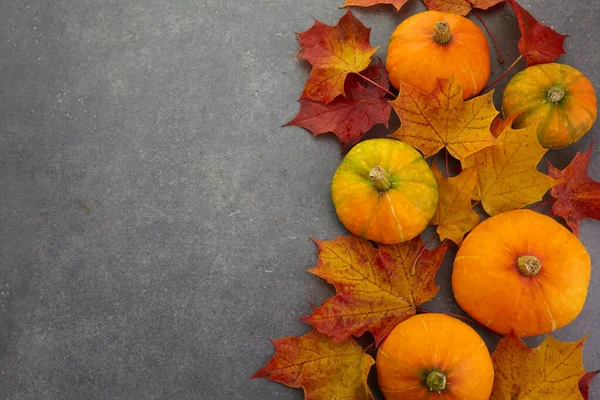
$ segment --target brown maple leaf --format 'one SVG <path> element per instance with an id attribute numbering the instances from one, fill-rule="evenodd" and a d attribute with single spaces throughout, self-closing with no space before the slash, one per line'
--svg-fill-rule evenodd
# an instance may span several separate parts
<path id="1" fill-rule="evenodd" d="M 462 242 L 464 235 L 480 223 L 480 217 L 472 210 L 471 201 L 471 197 L 475 186 L 477 182 L 477 168 L 473 167 L 463 170 L 459 175 L 449 178 L 444 177 L 435 164 L 433 164 L 432 169 L 437 182 L 440 196 L 436 213 L 430 224 L 437 225 L 437 232 L 442 240 L 447 238 L 451 240 L 459 246 Z"/>
<path id="2" fill-rule="evenodd" d="M 423 0 L 429 10 L 453 13 L 465 16 L 474 8 L 485 10 L 504 1 L 505 0 Z"/>
<path id="3" fill-rule="evenodd" d="M 410 86 L 400 83 L 400 94 L 396 100 L 392 102 L 392 106 L 401 120 L 401 127 L 390 136 L 408 143 L 417 148 L 427 157 L 432 156 L 445 147 L 452 156 L 462 161 L 468 156 L 474 153 L 494 144 L 495 140 L 490 131 L 490 125 L 498 113 L 493 103 L 493 91 L 464 102 L 462 98 L 462 87 L 456 82 L 453 76 L 447 79 L 439 79 L 431 92 L 424 93 Z"/>
<path id="4" fill-rule="evenodd" d="M 330 26 L 316 20 L 309 30 L 297 34 L 300 44 L 299 57 L 305 59 L 311 63 L 313 68 L 300 99 L 308 99 L 328 103 L 340 94 L 344 94 L 344 83 L 348 74 L 353 72 L 357 73 L 367 68 L 371 61 L 371 57 L 377 49 L 372 47 L 369 42 L 370 28 L 366 28 L 349 10 L 340 20 L 336 26 Z"/>
<path id="5" fill-rule="evenodd" d="M 557 215 L 565 219 L 568 225 L 576 236 L 579 236 L 580 221 L 585 218 L 592 218 L 600 221 L 600 182 L 590 179 L 587 172 L 591 156 L 593 146 L 593 142 L 585 153 L 578 152 L 570 164 L 564 170 L 559 170 L 553 166 L 548 161 L 549 176 L 562 181 L 550 191 L 550 195 L 557 200 L 553 205 L 551 210 L 553 215 Z"/>
<path id="6" fill-rule="evenodd" d="M 543 63 L 549 63 L 555 60 L 559 56 L 566 53 L 563 47 L 566 36 L 558 33 L 551 28 L 541 23 L 525 10 L 514 0 L 506 0 L 512 9 L 517 18 L 521 36 L 518 45 L 521 55 L 526 58 L 526 65 L 530 66 Z"/>
<path id="7" fill-rule="evenodd" d="M 398 323 L 416 314 L 416 307 L 434 297 L 438 290 L 434 282 L 435 275 L 450 244 L 445 243 L 433 250 L 423 249 L 423 242 L 419 236 L 412 240 L 398 245 L 380 245 L 377 250 L 367 240 L 351 235 L 328 241 L 315 241 L 319 248 L 319 262 L 310 272 L 326 280 L 335 286 L 337 294 L 332 298 L 326 301 L 309 316 L 303 319 L 321 332 L 331 337 L 336 341 L 346 340 L 350 335 L 359 336 L 368 331 L 372 332 L 377 345 L 385 338 Z"/>
<path id="8" fill-rule="evenodd" d="M 408 0 L 346 0 L 342 7 L 355 6 L 366 7 L 383 4 L 389 4 L 394 6 L 397 12 L 402 6 L 407 3 Z"/>
<path id="9" fill-rule="evenodd" d="M 356 400 L 372 400 L 373 396 L 366 382 L 369 371 L 374 363 L 373 358 L 369 355 L 352 339 L 337 343 L 333 342 L 330 338 L 314 330 L 301 337 L 288 337 L 272 341 L 275 348 L 275 354 L 265 366 L 253 375 L 250 379 L 263 378 L 296 388 L 303 388 L 306 400 L 351 399 Z"/>
<path id="10" fill-rule="evenodd" d="M 545 399 L 578 400 L 583 398 L 579 388 L 579 381 L 586 373 L 582 361 L 583 352 L 582 347 L 586 337 L 577 342 L 561 342 L 554 339 L 550 334 L 538 348 L 529 349 L 518 336 L 512 333 L 501 340 L 492 356 L 494 367 L 495 377 L 494 384 L 490 400 L 523 399 Z"/>
<path id="11" fill-rule="evenodd" d="M 499 134 L 496 144 L 470 156 L 463 164 L 463 168 L 477 166 L 478 181 L 475 187 L 473 199 L 481 201 L 484 209 L 489 215 L 495 215 L 499 213 L 520 208 L 541 200 L 544 194 L 559 182 L 538 171 L 537 165 L 547 150 L 539 144 L 536 131 L 538 125 L 534 124 L 526 128 L 518 130 L 512 129 L 509 124 L 504 124 L 504 130 Z"/>
<path id="12" fill-rule="evenodd" d="M 353 74 L 346 79 L 345 89 L 346 97 L 339 97 L 327 104 L 310 100 L 300 100 L 300 110 L 297 116 L 285 125 L 299 126 L 309 130 L 316 136 L 328 132 L 333 132 L 339 139 L 344 150 L 358 142 L 363 135 L 376 123 L 383 123 L 387 128 L 391 112 L 391 105 L 385 97 L 387 92 L 358 76 Z M 386 70 L 381 62 L 363 71 L 364 76 L 386 89 L 389 89 L 389 81 Z"/>

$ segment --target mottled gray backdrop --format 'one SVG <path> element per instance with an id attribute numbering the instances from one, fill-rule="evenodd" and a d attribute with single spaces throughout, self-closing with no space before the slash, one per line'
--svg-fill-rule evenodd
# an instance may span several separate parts
<path id="1" fill-rule="evenodd" d="M 308 64 L 293 57 L 299 46 L 294 33 L 308 29 L 315 18 L 332 25 L 345 13 L 339 0 L 120 0 L 40 0 L 20 1 L 0 0 L 0 398 L 10 400 L 303 399 L 301 391 L 263 380 L 247 380 L 274 352 L 268 339 L 307 333 L 309 327 L 297 319 L 310 313 L 308 300 L 317 304 L 333 294 L 332 287 L 304 271 L 316 262 L 316 247 L 308 238 L 331 239 L 346 232 L 336 218 L 330 199 L 329 182 L 341 158 L 338 143 L 332 134 L 316 138 L 298 127 L 280 128 L 297 113 L 299 96 L 309 72 Z M 598 91 L 600 82 L 598 46 L 600 5 L 598 1 L 522 0 L 522 4 L 541 20 L 567 35 L 567 55 L 559 58 L 589 75 Z M 575 340 L 590 333 L 585 349 L 586 368 L 600 369 L 600 274 L 595 270 L 585 311 L 575 322 L 555 334 L 562 340 Z M 412 0 L 397 14 L 390 5 L 354 12 L 372 31 L 372 44 L 381 46 L 377 54 L 384 59 L 389 35 L 400 21 L 425 7 L 419 0 Z M 496 35 L 508 64 L 517 57 L 518 26 L 507 5 L 480 13 Z M 431 309 L 458 312 L 448 282 L 452 249 L 436 280 L 442 287 L 438 297 L 426 306 Z M 598 268 L 600 222 L 588 220 L 582 224 L 582 238 Z M 579 143 L 547 157 L 563 168 L 577 150 L 585 149 L 600 130 L 599 124 Z M 590 175 L 600 181 L 600 155 L 595 150 Z M 494 52 L 492 78 L 505 69 L 496 62 Z M 593 383 L 592 398 L 600 393 L 600 381 Z M 495 338 L 485 335 L 489 345 L 495 346 Z"/>

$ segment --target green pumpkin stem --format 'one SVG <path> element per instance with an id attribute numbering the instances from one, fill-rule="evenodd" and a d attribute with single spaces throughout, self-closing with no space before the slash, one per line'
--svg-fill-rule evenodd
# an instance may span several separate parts
<path id="1" fill-rule="evenodd" d="M 564 97 L 566 94 L 566 89 L 561 85 L 555 85 L 549 88 L 547 96 L 549 101 L 553 103 L 557 103 L 561 101 Z"/>
<path id="2" fill-rule="evenodd" d="M 443 373 L 436 370 L 432 370 L 428 375 L 426 379 L 426 383 L 430 391 L 435 392 L 440 392 L 446 388 L 446 377 Z"/>
<path id="3" fill-rule="evenodd" d="M 517 263 L 517 268 L 522 275 L 529 277 L 537 275 L 540 271 L 542 266 L 541 261 L 537 257 L 529 255 L 518 256 Z"/>
<path id="4" fill-rule="evenodd" d="M 391 182 L 389 181 L 389 177 L 387 173 L 383 167 L 379 166 L 375 166 L 369 173 L 369 177 L 373 183 L 376 189 L 382 192 L 388 190 L 391 186 Z"/>
<path id="5" fill-rule="evenodd" d="M 447 44 L 451 41 L 452 37 L 449 24 L 445 21 L 437 21 L 434 26 L 434 33 L 433 38 L 435 42 L 441 45 Z"/>

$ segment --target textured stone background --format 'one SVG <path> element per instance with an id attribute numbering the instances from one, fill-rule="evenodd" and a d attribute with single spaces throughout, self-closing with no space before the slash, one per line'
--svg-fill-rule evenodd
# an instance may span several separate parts
<path id="1" fill-rule="evenodd" d="M 0 398 L 14 400 L 137 399 L 303 399 L 302 392 L 263 380 L 246 379 L 274 354 L 268 339 L 305 333 L 309 327 L 297 320 L 311 311 L 307 299 L 318 304 L 334 292 L 330 286 L 304 271 L 316 262 L 316 247 L 308 238 L 330 239 L 345 233 L 330 202 L 329 181 L 341 158 L 337 141 L 331 134 L 314 139 L 304 129 L 279 127 L 297 113 L 298 99 L 310 68 L 292 56 L 299 47 L 294 33 L 310 28 L 313 17 L 332 25 L 346 12 L 337 8 L 343 0 L 226 0 L 16 1 L 0 0 Z M 598 45 L 600 5 L 598 1 L 522 0 L 522 4 L 543 21 L 569 36 L 566 45 L 568 54 L 559 59 L 585 72 L 600 90 Z M 587 369 L 600 369 L 600 281 L 595 270 L 583 315 L 555 336 L 571 341 L 591 333 L 584 350 Z M 372 44 L 382 46 L 377 55 L 385 58 L 387 41 L 394 27 L 407 16 L 425 9 L 420 1 L 412 0 L 397 14 L 390 5 L 355 12 L 372 31 Z M 506 5 L 481 13 L 499 40 L 503 54 L 509 63 L 517 57 L 518 26 Z M 443 289 L 429 308 L 457 312 L 448 283 L 451 266 L 448 260 L 437 278 Z M 588 220 L 582 224 L 582 238 L 598 267 L 600 222 Z M 562 168 L 600 132 L 599 124 L 579 143 L 547 157 Z M 600 155 L 595 150 L 590 176 L 600 181 Z M 599 380 L 592 385 L 592 399 L 600 393 Z M 492 78 L 505 68 L 493 62 Z"/>

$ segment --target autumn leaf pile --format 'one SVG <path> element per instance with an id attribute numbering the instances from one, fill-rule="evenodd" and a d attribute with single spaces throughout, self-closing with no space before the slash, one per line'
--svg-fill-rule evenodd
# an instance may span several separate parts
<path id="1" fill-rule="evenodd" d="M 547 196 L 548 200 L 537 207 L 552 203 L 551 214 L 563 219 L 575 235 L 579 235 L 579 222 L 586 218 L 600 219 L 600 183 L 589 178 L 587 172 L 593 145 L 584 153 L 578 153 L 565 169 L 559 170 L 548 163 L 548 175 L 536 168 L 548 150 L 538 143 L 535 124 L 523 129 L 512 129 L 513 115 L 502 120 L 493 102 L 493 89 L 464 102 L 461 87 L 452 77 L 440 78 L 432 91 L 425 93 L 402 83 L 397 94 L 392 90 L 383 61 L 372 58 L 376 50 L 369 42 L 370 31 L 348 10 L 335 27 L 316 21 L 309 30 L 298 34 L 300 49 L 296 55 L 313 66 L 301 96 L 299 113 L 285 125 L 302 127 L 317 135 L 333 132 L 338 137 L 344 153 L 359 141 L 376 123 L 387 127 L 393 109 L 399 118 L 400 128 L 388 136 L 412 145 L 428 159 L 441 151 L 447 161 L 444 167 L 431 162 L 440 195 L 436 213 L 431 222 L 442 244 L 431 250 L 421 237 L 396 245 L 377 245 L 353 235 L 327 240 L 315 240 L 318 250 L 318 264 L 308 271 L 335 286 L 336 294 L 301 319 L 314 328 L 302 337 L 289 337 L 273 341 L 275 355 L 253 378 L 261 377 L 304 390 L 306 399 L 374 399 L 366 380 L 374 361 L 369 352 L 375 350 L 397 324 L 422 311 L 420 305 L 432 299 L 438 291 L 434 279 L 448 249 L 454 244 L 460 246 L 465 236 L 482 220 L 474 208 L 480 206 L 490 216 L 532 205 Z M 582 363 L 583 339 L 574 343 L 560 342 L 549 336 L 537 349 L 528 349 L 519 337 L 511 334 L 501 339 L 493 355 L 495 378 L 491 399 L 588 399 L 588 385 L 597 372 L 586 372 Z M 506 0 L 518 21 L 521 37 L 517 44 L 521 55 L 509 69 L 524 57 L 527 66 L 552 62 L 563 53 L 564 36 L 538 21 L 514 0 Z M 423 0 L 428 9 L 463 15 L 501 5 L 505 0 Z M 392 5 L 396 11 L 410 0 L 346 0 L 343 6 Z M 374 342 L 364 348 L 354 340 L 369 332 Z M 451 176 L 448 164 L 460 162 L 460 172 Z"/>

